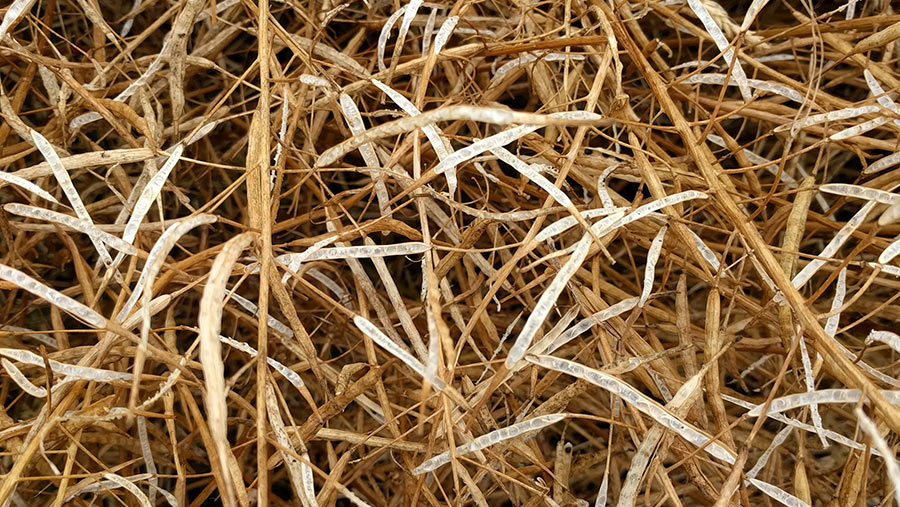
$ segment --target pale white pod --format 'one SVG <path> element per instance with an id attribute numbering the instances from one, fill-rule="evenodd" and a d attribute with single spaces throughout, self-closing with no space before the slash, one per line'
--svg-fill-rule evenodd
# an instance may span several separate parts
<path id="1" fill-rule="evenodd" d="M 900 152 L 897 152 L 882 158 L 865 168 L 862 172 L 863 175 L 868 175 L 876 173 L 900 163 Z"/>
<path id="2" fill-rule="evenodd" d="M 290 338 L 294 336 L 293 331 L 286 325 L 274 317 L 269 315 L 267 319 L 267 325 L 278 333 L 286 337 Z M 257 305 L 236 293 L 232 293 L 230 297 L 232 299 L 255 317 L 259 317 L 259 309 Z"/>
<path id="3" fill-rule="evenodd" d="M 44 358 L 32 352 L 26 350 L 16 349 L 0 348 L 0 356 L 4 356 L 26 364 L 43 368 L 49 363 L 51 370 L 55 373 L 61 375 L 69 376 L 79 380 L 105 381 L 120 380 L 132 380 L 132 374 L 95 368 L 72 365 L 49 359 L 45 363 Z"/>
<path id="4" fill-rule="evenodd" d="M 879 127 L 889 122 L 890 118 L 879 117 L 845 129 L 831 135 L 829 138 L 834 141 L 844 140 L 852 138 Z"/>
<path id="5" fill-rule="evenodd" d="M 707 262 L 714 272 L 719 272 L 721 265 L 721 263 L 716 254 L 697 234 L 690 229 L 688 230 L 696 246 L 704 260 Z"/>
<path id="6" fill-rule="evenodd" d="M 792 89 L 780 84 L 756 79 L 746 79 L 746 82 L 749 87 L 779 95 L 799 103 L 804 103 L 804 97 Z M 686 84 L 704 84 L 717 85 L 740 86 L 737 77 L 729 79 L 723 74 L 695 74 L 684 79 L 682 82 Z"/>
<path id="7" fill-rule="evenodd" d="M 478 451 L 490 446 L 519 436 L 523 434 L 538 430 L 563 420 L 568 416 L 563 413 L 540 416 L 502 428 L 490 432 L 456 448 L 454 453 L 458 456 Z M 432 471 L 445 464 L 450 462 L 450 451 L 446 451 L 427 460 L 413 470 L 413 475 L 420 475 Z"/>
<path id="8" fill-rule="evenodd" d="M 0 181 L 17 186 L 27 191 L 35 194 L 42 198 L 55 204 L 59 204 L 59 202 L 50 194 L 30 181 L 15 175 L 0 170 Z"/>
<path id="9" fill-rule="evenodd" d="M 21 15 L 29 10 L 33 4 L 35 0 L 15 0 L 7 8 L 2 21 L 0 24 L 0 41 L 2 41 L 6 36 L 9 29 L 17 22 Z"/>
<path id="10" fill-rule="evenodd" d="M 889 331 L 879 330 L 871 330 L 866 339 L 866 345 L 870 344 L 875 341 L 883 343 L 887 345 L 895 351 L 900 352 L 900 335 Z"/>
<path id="11" fill-rule="evenodd" d="M 510 369 L 523 358 L 531 344 L 535 335 L 543 324 L 550 312 L 555 306 L 556 301 L 571 278 L 584 262 L 592 242 L 592 236 L 586 233 L 576 245 L 573 252 L 568 260 L 559 271 L 552 281 L 541 294 L 518 337 L 512 346 L 505 362 L 506 367 Z"/>
<path id="12" fill-rule="evenodd" d="M 137 424 L 138 434 L 141 448 L 142 458 L 144 460 L 147 471 L 150 475 L 148 479 L 151 486 L 148 493 L 148 500 L 151 505 L 155 505 L 155 501 L 158 484 L 157 470 L 149 441 L 146 423 L 146 418 L 142 416 L 138 416 L 136 420 Z"/>
<path id="13" fill-rule="evenodd" d="M 429 250 L 428 246 L 421 242 L 410 242 L 390 245 L 375 245 L 349 246 L 329 248 L 322 248 L 312 252 L 284 254 L 276 257 L 276 262 L 290 266 L 295 259 L 301 259 L 305 261 L 343 259 L 351 258 L 358 259 L 370 259 L 376 257 L 411 255 L 424 253 Z"/>
<path id="14" fill-rule="evenodd" d="M 289 437 L 284 424 L 273 387 L 267 382 L 265 386 L 266 394 L 266 399 L 265 401 L 270 425 L 277 441 L 280 447 L 293 451 L 294 447 Z M 289 452 L 285 450 L 279 450 L 281 455 L 287 468 L 288 475 L 295 493 L 300 499 L 303 507 L 310 507 L 310 500 L 305 487 L 303 479 L 303 472 L 301 469 L 301 462 L 293 456 L 293 452 Z M 315 503 L 315 496 L 313 492 L 312 498 L 312 502 Z"/>
<path id="15" fill-rule="evenodd" d="M 442 138 L 440 129 L 433 124 L 422 126 L 422 131 L 426 136 L 439 160 L 443 160 L 450 156 L 453 150 L 449 142 Z M 421 111 L 410 101 L 400 93 L 376 79 L 371 79 L 372 83 L 388 96 L 393 101 L 405 112 L 411 116 L 421 115 Z M 444 173 L 448 183 L 448 191 L 451 196 L 455 194 L 457 184 L 457 180 L 455 166 L 446 168 Z"/>
<path id="16" fill-rule="evenodd" d="M 389 204 L 390 199 L 384 181 L 384 174 L 374 148 L 370 143 L 364 143 L 358 148 L 366 164 L 372 171 L 376 194 L 381 212 L 382 216 L 386 216 L 390 215 L 390 209 Z M 366 131 L 361 115 L 357 107 L 353 101 L 348 95 L 341 93 L 339 99 L 340 104 L 344 115 L 351 132 L 355 136 L 363 135 Z"/>
<path id="17" fill-rule="evenodd" d="M 801 361 L 804 372 L 804 378 L 807 392 L 815 392 L 815 383 L 813 373 L 813 368 L 809 353 L 803 336 L 795 336 L 798 341 L 801 352 Z M 822 426 L 822 421 L 817 404 L 813 403 L 810 406 L 810 415 L 817 434 L 825 449 L 828 447 L 828 442 L 824 434 L 824 430 Z"/>
<path id="18" fill-rule="evenodd" d="M 840 270 L 836 285 L 835 293 L 830 310 L 831 314 L 826 321 L 825 330 L 826 334 L 831 337 L 835 336 L 840 320 L 840 313 L 838 310 L 842 307 L 846 293 L 847 268 L 845 267 Z"/>
<path id="19" fill-rule="evenodd" d="M 322 77 L 310 74 L 303 73 L 299 77 L 299 81 L 303 84 L 309 86 L 325 88 L 330 88 L 331 86 L 330 82 L 326 79 Z"/>
<path id="20" fill-rule="evenodd" d="M 826 260 L 833 258 L 843 244 L 863 222 L 875 205 L 877 201 L 869 201 L 853 216 L 826 246 L 819 255 L 820 258 L 814 259 L 807 264 L 792 280 L 793 286 L 798 289 L 811 279 L 814 274 L 825 264 Z"/>
<path id="21" fill-rule="evenodd" d="M 424 0 L 410 0 L 409 4 L 405 7 L 398 38 L 398 43 L 404 41 L 408 32 L 412 22 L 416 15 Z"/>
<path id="22" fill-rule="evenodd" d="M 794 496 L 780 488 L 771 484 L 751 477 L 748 482 L 767 495 L 782 504 L 788 507 L 810 507 L 807 503 Z"/>
<path id="23" fill-rule="evenodd" d="M 549 240 L 553 237 L 575 226 L 579 221 L 573 216 L 567 216 L 549 225 L 540 231 L 535 238 L 535 241 L 542 242 Z M 611 225 L 625 216 L 626 208 L 596 208 L 587 210 L 581 212 L 582 218 L 589 219 L 608 215 L 610 216 L 615 215 L 615 218 L 610 220 L 607 225 Z"/>
<path id="24" fill-rule="evenodd" d="M 811 425 L 802 422 L 779 413 L 767 413 L 767 417 L 783 423 L 795 428 L 801 429 L 810 433 L 814 433 L 818 430 Z M 832 441 L 853 449 L 863 450 L 867 447 L 865 445 L 826 428 L 824 428 L 824 433 L 828 439 Z M 757 405 L 726 394 L 722 394 L 723 400 L 737 405 L 747 409 L 752 409 Z"/>
<path id="25" fill-rule="evenodd" d="M 663 225 L 657 233 L 652 241 L 648 253 L 643 282 L 642 292 L 637 306 L 643 307 L 652 292 L 653 281 L 655 278 L 655 267 L 660 255 L 667 229 L 667 226 Z"/>
<path id="26" fill-rule="evenodd" d="M 583 55 L 559 53 L 549 53 L 542 55 L 540 54 L 528 53 L 517 57 L 498 68 L 494 73 L 491 80 L 494 83 L 499 83 L 516 68 L 521 67 L 538 60 L 551 61 L 557 61 L 569 59 L 576 61 L 585 59 Z"/>
<path id="27" fill-rule="evenodd" d="M 878 263 L 883 264 L 887 264 L 897 256 L 900 252 L 900 239 L 898 239 L 893 242 L 886 248 L 883 250 L 878 259 Z"/>
<path id="28" fill-rule="evenodd" d="M 435 54 L 439 54 L 446 44 L 459 21 L 459 16 L 450 16 L 442 23 L 436 35 L 435 36 L 433 50 Z"/>
<path id="29" fill-rule="evenodd" d="M 594 314 L 587 318 L 583 319 L 560 335 L 546 351 L 545 354 L 551 354 L 595 325 L 606 321 L 634 308 L 639 302 L 639 298 L 628 298 Z"/>
<path id="30" fill-rule="evenodd" d="M 0 330 L 15 333 L 19 333 L 26 337 L 30 338 L 54 349 L 58 349 L 58 344 L 56 339 L 44 333 L 38 332 L 23 327 L 8 325 L 0 326 Z"/>
<path id="31" fill-rule="evenodd" d="M 753 22 L 764 7 L 765 7 L 769 0 L 753 0 L 745 13 L 740 29 L 742 31 L 748 30 Z"/>
<path id="32" fill-rule="evenodd" d="M 623 218 L 621 225 L 625 225 L 629 223 L 643 218 L 668 206 L 689 200 L 698 199 L 707 199 L 707 194 L 697 191 L 690 190 L 670 195 L 660 199 L 655 200 L 640 206 Z"/>
<path id="33" fill-rule="evenodd" d="M 886 109 L 896 114 L 900 114 L 900 106 L 897 105 L 889 95 L 887 95 L 877 80 L 868 69 L 864 69 L 864 76 L 868 86 L 879 104 Z M 900 125 L 900 120 L 894 120 L 895 124 Z"/>
<path id="34" fill-rule="evenodd" d="M 0 264 L 0 278 L 5 280 L 47 301 L 97 329 L 105 329 L 107 320 L 100 314 L 72 298 L 41 283 L 22 272 L 11 267 Z"/>
<path id="35" fill-rule="evenodd" d="M 101 230 L 91 223 L 78 218 L 67 215 L 50 210 L 16 203 L 5 204 L 4 209 L 9 212 L 21 216 L 58 223 L 66 226 L 88 235 L 92 238 L 103 242 L 115 249 L 127 255 L 137 255 L 137 250 L 133 245 L 113 235 Z"/>
<path id="36" fill-rule="evenodd" d="M 897 222 L 900 218 L 900 204 L 894 204 L 887 208 L 880 216 L 878 220 L 878 225 L 883 227 L 884 226 L 891 225 Z"/>
<path id="37" fill-rule="evenodd" d="M 357 315 L 353 319 L 355 325 L 367 336 L 392 355 L 400 360 L 423 378 L 429 382 L 438 390 L 442 390 L 447 386 L 441 379 L 433 375 L 429 377 L 425 367 L 419 360 L 401 348 L 383 333 L 373 324 L 369 321 L 361 316 Z"/>
<path id="38" fill-rule="evenodd" d="M 79 218 L 93 225 L 93 222 L 68 173 L 55 150 L 49 141 L 36 131 L 32 129 L 31 134 L 35 147 L 41 152 L 51 169 L 61 188 L 66 195 Z M 91 236 L 91 240 L 99 255 L 102 261 L 108 266 L 112 264 L 112 259 L 108 251 L 103 243 Z"/>
<path id="39" fill-rule="evenodd" d="M 618 396 L 660 424 L 672 430 L 682 438 L 696 446 L 701 447 L 709 454 L 729 464 L 733 464 L 737 458 L 734 453 L 713 440 L 694 426 L 670 413 L 661 405 L 623 381 L 613 376 L 571 361 L 550 356 L 527 356 L 527 360 L 537 365 L 577 377 L 607 390 Z"/>
<path id="40" fill-rule="evenodd" d="M 36 386 L 11 362 L 5 358 L 0 358 L 0 362 L 10 379 L 26 393 L 34 397 L 43 398 L 47 396 L 47 390 L 43 387 Z"/>
<path id="41" fill-rule="evenodd" d="M 309 268 L 306 273 L 321 283 L 332 292 L 341 304 L 348 308 L 352 308 L 352 303 L 346 291 L 336 282 L 323 272 L 316 268 Z"/>
<path id="42" fill-rule="evenodd" d="M 540 128 L 540 125 L 521 125 L 499 133 L 484 139 L 479 140 L 468 146 L 456 151 L 439 163 L 435 168 L 435 172 L 439 174 L 451 167 L 455 167 L 485 152 L 495 148 L 503 146 L 517 140 L 527 134 Z"/>
<path id="43" fill-rule="evenodd" d="M 900 504 L 900 466 L 897 462 L 895 453 L 884 439 L 875 423 L 868 417 L 865 414 L 860 407 L 855 407 L 854 412 L 863 430 L 870 436 L 873 446 L 879 450 L 886 467 L 888 476 L 893 486 L 895 503 Z"/>
<path id="44" fill-rule="evenodd" d="M 857 389 L 824 389 L 808 393 L 803 393 L 787 395 L 773 400 L 767 410 L 767 414 L 774 414 L 816 403 L 820 404 L 857 403 L 861 397 L 861 392 Z M 900 391 L 880 390 L 881 394 L 892 404 L 900 403 Z M 746 414 L 751 417 L 757 417 L 761 415 L 764 403 L 756 406 Z"/>
<path id="45" fill-rule="evenodd" d="M 882 110 L 878 106 L 872 105 L 864 105 L 862 106 L 846 108 L 808 116 L 802 120 L 792 123 L 779 126 L 774 131 L 781 132 L 793 129 L 803 128 L 828 122 L 833 122 L 846 120 L 869 114 L 877 113 Z"/>
<path id="46" fill-rule="evenodd" d="M 688 0 L 688 4 L 691 9 L 697 16 L 712 39 L 723 56 L 726 63 L 733 68 L 733 72 L 734 78 L 737 82 L 743 98 L 745 102 L 751 99 L 750 85 L 747 82 L 747 77 L 739 61 L 735 58 L 735 54 L 733 48 L 731 48 L 721 29 L 712 17 L 706 7 L 701 0 Z"/>
<path id="47" fill-rule="evenodd" d="M 597 192 L 603 208 L 613 208 L 614 204 L 606 185 L 606 182 L 610 174 L 616 170 L 619 166 L 619 164 L 610 164 L 601 174 L 598 178 L 597 185 Z"/>
<path id="48" fill-rule="evenodd" d="M 143 507 L 152 507 L 152 505 L 147 497 L 135 484 L 116 474 L 110 473 L 104 473 L 103 475 L 106 479 L 115 483 L 132 494 Z"/>
<path id="49" fill-rule="evenodd" d="M 386 21 L 379 35 L 377 45 L 377 63 L 379 71 L 383 72 L 387 70 L 387 68 L 384 62 L 384 58 L 387 42 L 390 36 L 390 31 L 406 10 L 407 6 L 403 6 L 393 13 L 391 15 Z"/>
<path id="50" fill-rule="evenodd" d="M 423 33 L 421 55 L 428 55 L 436 22 L 436 16 L 438 11 L 438 7 L 432 7 L 429 13 Z"/>
<path id="51" fill-rule="evenodd" d="M 570 198 L 560 189 L 549 180 L 538 172 L 530 165 L 523 161 L 518 157 L 502 147 L 490 148 L 491 153 L 514 168 L 514 169 L 544 190 L 557 202 L 564 207 L 574 206 Z"/>
<path id="52" fill-rule="evenodd" d="M 301 377 L 297 373 L 278 361 L 270 357 L 266 357 L 266 361 L 272 368 L 278 372 L 295 387 L 299 390 L 304 387 L 304 383 Z M 258 351 L 247 343 L 238 341 L 220 334 L 219 340 L 224 343 L 253 357 L 258 356 Z"/>

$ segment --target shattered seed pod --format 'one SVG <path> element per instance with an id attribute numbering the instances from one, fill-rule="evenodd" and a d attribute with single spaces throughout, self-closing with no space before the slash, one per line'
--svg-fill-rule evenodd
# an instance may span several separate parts
<path id="1" fill-rule="evenodd" d="M 556 423 L 565 419 L 567 415 L 560 413 L 540 416 L 490 432 L 467 443 L 459 446 L 455 449 L 455 454 L 459 456 L 475 452 L 490 446 L 518 437 L 523 434 L 538 430 Z M 433 471 L 445 464 L 450 462 L 450 451 L 446 451 L 424 462 L 413 470 L 413 475 L 419 475 Z"/>
<path id="2" fill-rule="evenodd" d="M 366 164 L 373 173 L 373 178 L 380 209 L 383 216 L 390 216 L 390 211 L 389 203 L 390 199 L 384 181 L 384 177 L 379 160 L 372 145 L 368 143 L 364 143 L 359 148 L 361 154 Z M 355 136 L 363 135 L 366 131 L 360 112 L 351 98 L 347 95 L 342 93 L 339 98 L 342 110 L 351 132 Z"/>
<path id="3" fill-rule="evenodd" d="M 688 200 L 699 199 L 706 199 L 707 195 L 698 191 L 687 191 L 667 196 L 642 205 L 624 217 L 622 225 L 641 219 L 666 207 L 674 205 Z"/>
<path id="4" fill-rule="evenodd" d="M 855 407 L 854 413 L 859 421 L 861 427 L 867 433 L 871 439 L 873 446 L 878 449 L 885 463 L 888 477 L 893 485 L 895 502 L 900 503 L 900 466 L 897 461 L 895 453 L 883 438 L 877 426 L 864 412 L 860 407 Z"/>
<path id="5" fill-rule="evenodd" d="M 85 206 L 59 156 L 49 141 L 36 131 L 32 129 L 31 134 L 34 144 L 44 157 L 50 166 L 61 188 L 66 195 L 76 214 L 82 220 L 92 225 L 94 224 Z M 102 261 L 108 266 L 112 264 L 112 259 L 103 243 L 91 236 L 91 240 L 95 247 Z"/>
<path id="6" fill-rule="evenodd" d="M 492 82 L 500 82 L 516 68 L 521 67 L 538 60 L 551 61 L 565 61 L 567 58 L 576 61 L 585 59 L 583 55 L 569 55 L 562 53 L 549 53 L 544 55 L 532 54 L 528 54 L 520 56 L 506 63 L 497 69 L 492 78 Z"/>
<path id="7" fill-rule="evenodd" d="M 871 330 L 865 341 L 867 345 L 875 341 L 877 341 L 886 344 L 894 350 L 900 352 L 900 335 L 889 331 L 879 330 Z"/>
<path id="8" fill-rule="evenodd" d="M 450 16 L 442 23 L 435 37 L 433 49 L 434 53 L 438 54 L 442 51 L 459 21 L 459 16 Z"/>
<path id="9" fill-rule="evenodd" d="M 17 286 L 47 301 L 97 329 L 102 329 L 106 327 L 106 319 L 98 313 L 79 302 L 41 283 L 22 272 L 10 267 L 0 264 L 0 278 Z"/>
<path id="10" fill-rule="evenodd" d="M 648 253 L 643 282 L 642 292 L 638 304 L 641 308 L 646 303 L 652 291 L 653 281 L 655 278 L 655 267 L 660 255 L 667 228 L 667 226 L 662 226 L 652 241 Z"/>
<path id="11" fill-rule="evenodd" d="M 895 205 L 900 203 L 900 195 L 885 191 L 856 185 L 846 184 L 826 184 L 819 187 L 821 191 L 828 193 L 863 199 L 884 204 Z"/>
<path id="12" fill-rule="evenodd" d="M 573 216 L 569 216 L 556 221 L 543 229 L 535 238 L 536 241 L 543 242 L 548 240 L 575 226 L 579 221 Z M 614 216 L 614 218 L 608 219 L 606 223 L 610 225 L 617 222 L 625 216 L 626 208 L 596 208 L 581 212 L 582 218 L 586 219 L 601 217 Z"/>
<path id="13" fill-rule="evenodd" d="M 439 390 L 443 390 L 446 385 L 440 378 L 428 375 L 425 366 L 417 359 L 396 344 L 368 320 L 360 316 L 355 316 L 353 319 L 355 325 L 367 336 L 380 346 L 399 359 L 411 369 L 428 381 Z"/>
<path id="14" fill-rule="evenodd" d="M 266 395 L 266 404 L 269 422 L 278 443 L 281 447 L 287 450 L 281 450 L 280 453 L 286 465 L 289 477 L 295 493 L 301 498 L 301 503 L 306 507 L 310 500 L 302 477 L 301 462 L 293 456 L 293 452 L 286 451 L 293 451 L 294 447 L 285 428 L 280 411 L 276 395 L 271 383 L 266 383 L 265 387 Z"/>
<path id="15" fill-rule="evenodd" d="M 804 407 L 814 403 L 820 404 L 837 403 L 855 403 L 860 400 L 861 392 L 857 389 L 823 389 L 807 393 L 793 394 L 774 399 L 767 410 L 767 414 L 774 414 L 800 407 Z M 900 402 L 900 391 L 888 391 L 882 390 L 881 394 L 893 404 Z M 750 410 L 747 415 L 751 417 L 757 417 L 762 414 L 763 405 L 761 404 Z"/>
<path id="16" fill-rule="evenodd" d="M 859 226 L 863 223 L 865 219 L 874 207 L 877 201 L 871 199 L 850 219 L 826 246 L 819 255 L 818 258 L 812 260 L 792 279 L 792 283 L 795 288 L 799 288 L 806 284 L 820 268 L 826 263 L 826 259 L 830 259 L 834 257 L 840 248 Z"/>
<path id="17" fill-rule="evenodd" d="M 792 89 L 780 84 L 756 79 L 746 79 L 745 81 L 748 87 L 757 89 L 785 97 L 799 103 L 804 103 L 804 97 Z M 695 74 L 684 79 L 682 82 L 686 84 L 699 84 L 736 86 L 740 86 L 740 82 L 736 76 L 730 79 L 723 74 Z"/>
<path id="18" fill-rule="evenodd" d="M 784 414 L 776 413 L 767 413 L 767 417 L 792 427 L 811 433 L 817 432 L 817 428 L 813 426 L 785 416 Z M 866 448 L 865 445 L 826 428 L 823 428 L 823 432 L 828 439 L 835 442 L 850 448 L 861 450 Z M 723 400 L 729 402 L 747 409 L 752 409 L 756 406 L 754 404 L 726 394 L 722 394 Z"/>
<path id="19" fill-rule="evenodd" d="M 135 484 L 116 474 L 110 473 L 104 473 L 103 476 L 108 480 L 128 491 L 133 495 L 143 507 L 153 507 L 149 499 Z"/>
<path id="20" fill-rule="evenodd" d="M 43 368 L 48 362 L 53 372 L 62 375 L 72 377 L 79 380 L 109 381 L 114 380 L 132 380 L 132 375 L 128 373 L 124 373 L 100 369 L 67 364 L 50 359 L 45 363 L 44 358 L 30 351 L 16 349 L 0 348 L 0 355 L 7 357 L 26 364 Z"/>
<path id="21" fill-rule="evenodd" d="M 292 267 L 296 259 L 301 259 L 302 262 L 309 261 L 352 258 L 357 259 L 370 259 L 376 257 L 413 255 L 425 253 L 430 249 L 424 243 L 412 242 L 392 245 L 375 245 L 351 246 L 328 248 L 322 248 L 315 251 L 291 254 L 284 254 L 276 257 L 276 261 Z"/>
<path id="22" fill-rule="evenodd" d="M 889 122 L 890 118 L 879 117 L 845 129 L 831 135 L 829 139 L 836 141 L 850 139 L 881 126 Z"/>
<path id="23" fill-rule="evenodd" d="M 0 171 L 0 181 L 17 186 L 29 192 L 31 192 L 48 201 L 55 204 L 59 204 L 57 200 L 50 194 L 30 181 L 10 173 Z"/>
<path id="24" fill-rule="evenodd" d="M 801 363 L 803 367 L 804 377 L 807 392 L 815 392 L 815 383 L 812 362 L 803 336 L 797 336 L 796 339 L 799 340 L 799 345 L 801 352 Z M 814 403 L 810 405 L 810 415 L 814 426 L 824 448 L 828 448 L 828 442 L 824 434 L 821 416 L 818 409 L 818 405 Z"/>
<path id="25" fill-rule="evenodd" d="M 869 69 L 864 69 L 864 75 L 867 85 L 879 104 L 880 105 L 889 111 L 896 114 L 900 114 L 900 106 L 897 105 L 890 96 L 886 94 L 884 90 Z M 893 120 L 895 124 L 900 125 L 900 120 Z"/>
<path id="26" fill-rule="evenodd" d="M 714 272 L 719 272 L 721 265 L 721 263 L 716 255 L 713 251 L 696 233 L 689 229 L 688 230 L 696 247 L 699 251 L 701 255 Z"/>
<path id="27" fill-rule="evenodd" d="M 561 190 L 546 178 L 529 165 L 503 147 L 490 148 L 491 153 L 495 155 L 501 160 L 511 165 L 517 171 L 543 189 L 561 205 L 565 207 L 574 206 L 570 198 Z"/>
<path id="28" fill-rule="evenodd" d="M 5 210 L 14 214 L 40 220 L 55 222 L 72 228 L 89 236 L 95 240 L 100 241 L 121 252 L 127 255 L 136 255 L 137 251 L 135 247 L 129 243 L 119 238 L 101 230 L 91 223 L 80 219 L 45 209 L 19 204 L 11 203 L 4 206 Z"/>
<path id="29" fill-rule="evenodd" d="M 882 158 L 865 168 L 862 172 L 863 175 L 870 175 L 884 170 L 895 165 L 900 164 L 900 152 L 897 152 Z"/>
<path id="30" fill-rule="evenodd" d="M 422 126 L 422 130 L 440 160 L 442 161 L 448 158 L 453 151 L 448 141 L 441 137 L 441 130 L 432 124 Z M 376 79 L 372 79 L 372 83 L 388 96 L 392 100 L 405 112 L 411 116 L 422 114 L 415 105 L 398 92 Z M 455 165 L 452 167 L 448 167 L 444 171 L 448 184 L 448 192 L 451 196 L 455 194 L 457 185 L 456 169 Z"/>
<path id="31" fill-rule="evenodd" d="M 6 38 L 8 31 L 24 12 L 30 9 L 35 0 L 16 0 L 11 4 L 9 5 L 0 24 L 0 41 Z"/>
<path id="32" fill-rule="evenodd" d="M 846 292 L 847 268 L 845 267 L 840 271 L 836 285 L 835 293 L 830 310 L 831 314 L 826 321 L 825 330 L 829 336 L 834 337 L 837 331 L 840 319 L 840 313 L 838 310 L 842 308 Z"/>
<path id="33" fill-rule="evenodd" d="M 265 360 L 273 369 L 277 371 L 296 388 L 300 389 L 304 387 L 304 383 L 298 374 L 273 358 L 269 357 Z M 258 351 L 248 344 L 220 335 L 219 337 L 220 341 L 253 357 L 258 356 Z"/>
<path id="34" fill-rule="evenodd" d="M 586 233 L 576 246 L 570 258 L 559 271 L 545 291 L 541 295 L 519 335 L 513 344 L 505 363 L 507 368 L 513 368 L 516 363 L 523 358 L 532 341 L 534 336 L 538 331 L 555 305 L 557 299 L 567 284 L 569 280 L 582 265 L 588 253 L 592 240 L 591 236 Z"/>
<path id="35" fill-rule="evenodd" d="M 588 367 L 569 361 L 550 356 L 529 356 L 527 360 L 537 365 L 577 377 L 607 390 L 618 396 L 660 424 L 672 430 L 682 438 L 699 447 L 703 447 L 707 453 L 730 464 L 735 463 L 735 454 L 711 439 L 690 424 L 672 415 L 663 407 L 618 378 Z"/>
<path id="36" fill-rule="evenodd" d="M 789 507 L 810 507 L 807 503 L 781 489 L 769 483 L 753 478 L 749 478 L 748 482 L 767 495 L 782 504 Z"/>
<path id="37" fill-rule="evenodd" d="M 618 316 L 638 306 L 640 302 L 638 298 L 629 298 L 613 305 L 606 309 L 598 312 L 579 322 L 574 326 L 568 329 L 546 350 L 546 354 L 551 354 L 595 325 L 596 325 Z"/>
<path id="38" fill-rule="evenodd" d="M 289 338 L 293 337 L 293 331 L 287 326 L 273 316 L 269 315 L 267 319 L 268 326 L 278 333 Z M 232 299 L 255 317 L 259 317 L 259 309 L 257 305 L 236 293 L 232 293 L 230 297 Z"/>
<path id="39" fill-rule="evenodd" d="M 9 378 L 25 392 L 33 397 L 42 398 L 46 397 L 47 391 L 45 388 L 36 386 L 29 380 L 25 376 L 15 365 L 5 358 L 1 358 L 0 361 Z"/>
<path id="40" fill-rule="evenodd" d="M 472 144 L 466 147 L 456 151 L 438 164 L 435 168 L 435 172 L 439 174 L 451 167 L 455 167 L 487 151 L 504 146 L 540 128 L 538 125 L 521 125 L 481 140 L 477 140 Z"/>
<path id="41" fill-rule="evenodd" d="M 384 60 L 387 42 L 390 36 L 390 31 L 396 23 L 405 12 L 408 6 L 402 6 L 389 17 L 383 26 L 378 38 L 377 53 L 377 62 L 379 71 L 383 72 L 387 70 Z"/>

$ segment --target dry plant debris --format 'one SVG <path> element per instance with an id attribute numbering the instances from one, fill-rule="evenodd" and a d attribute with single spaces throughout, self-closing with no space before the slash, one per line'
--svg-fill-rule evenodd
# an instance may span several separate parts
<path id="1" fill-rule="evenodd" d="M 0 13 L 0 505 L 305 505 L 580 505 L 889 505 L 900 500 L 900 387 L 898 311 L 900 235 L 900 16 L 887 1 L 568 0 L 557 2 L 218 0 L 13 0 Z"/>

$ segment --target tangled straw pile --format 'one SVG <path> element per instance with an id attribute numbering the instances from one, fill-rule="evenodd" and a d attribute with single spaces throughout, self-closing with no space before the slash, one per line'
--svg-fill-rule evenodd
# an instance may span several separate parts
<path id="1" fill-rule="evenodd" d="M 884 0 L 820 5 L 794 1 L 717 3 L 713 0 L 432 3 L 175 0 L 120 2 L 16 0 L 0 12 L 0 197 L 0 357 L 0 503 L 7 505 L 363 505 L 887 505 L 900 496 L 900 470 L 894 456 L 900 428 L 900 371 L 896 368 L 900 240 L 900 109 L 893 97 L 900 88 L 900 18 Z"/>

